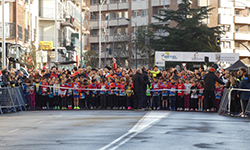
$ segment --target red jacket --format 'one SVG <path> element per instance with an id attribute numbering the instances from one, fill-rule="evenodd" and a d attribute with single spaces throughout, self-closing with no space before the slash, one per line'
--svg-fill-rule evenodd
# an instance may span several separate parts
<path id="1" fill-rule="evenodd" d="M 48 84 L 46 81 L 46 83 L 42 83 L 41 87 L 41 91 L 43 95 L 44 93 L 47 94 L 48 90 L 48 86 L 47 88 Z"/>
<path id="2" fill-rule="evenodd" d="M 184 84 L 177 84 L 176 87 L 177 85 L 178 96 L 183 96 L 184 95 L 184 91 L 185 87 Z"/>
<path id="3" fill-rule="evenodd" d="M 58 78 L 58 75 L 55 73 L 51 73 L 50 79 L 52 77 L 54 77 Z"/>

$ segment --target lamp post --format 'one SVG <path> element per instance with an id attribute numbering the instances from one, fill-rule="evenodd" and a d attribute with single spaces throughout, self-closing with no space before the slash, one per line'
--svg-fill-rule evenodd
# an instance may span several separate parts
<path id="1" fill-rule="evenodd" d="M 80 34 L 80 48 L 81 52 L 80 50 L 80 55 L 81 59 L 80 57 L 81 64 L 80 62 L 81 66 L 80 65 L 81 69 L 83 65 L 82 64 L 82 55 L 83 51 L 82 46 L 83 48 L 82 41 L 82 22 L 83 24 L 82 15 L 82 0 L 80 2 L 81 9 L 81 13 L 80 11 L 81 15 L 80 14 L 81 18 L 81 24 L 80 31 L 81 29 Z"/>
<path id="2" fill-rule="evenodd" d="M 101 22 L 102 18 L 101 11 L 103 5 L 106 1 L 107 0 L 102 0 L 101 7 L 100 5 L 99 12 L 99 66 L 101 69 Z"/>
<path id="3" fill-rule="evenodd" d="M 166 9 L 165 4 L 165 0 L 163 0 L 163 9 L 165 10 Z M 163 36 L 165 36 L 165 30 L 161 31 L 163 32 Z M 165 21 L 163 21 L 163 27 L 165 27 Z M 164 13 L 165 15 L 165 12 Z"/>
<path id="4" fill-rule="evenodd" d="M 124 18 L 128 21 L 130 21 L 134 23 L 135 25 L 136 30 L 137 28 L 137 23 L 132 20 L 128 18 Z M 137 45 L 136 47 L 136 69 L 137 67 Z"/>
<path id="5" fill-rule="evenodd" d="M 120 26 L 122 25 L 119 25 L 115 27 L 113 31 L 113 59 L 115 57 L 114 54 L 114 48 L 115 50 L 114 45 L 114 38 L 115 30 Z M 126 18 L 126 20 L 127 20 L 127 19 Z"/>
<path id="6" fill-rule="evenodd" d="M 55 60 L 56 64 L 58 61 L 58 57 L 57 44 L 57 7 L 58 3 L 57 5 L 57 0 L 55 0 L 55 32 L 54 30 L 55 38 Z"/>
<path id="7" fill-rule="evenodd" d="M 2 0 L 2 69 L 4 65 L 5 69 L 6 67 L 6 57 L 5 42 L 5 21 L 4 12 L 4 8 L 5 0 Z"/>

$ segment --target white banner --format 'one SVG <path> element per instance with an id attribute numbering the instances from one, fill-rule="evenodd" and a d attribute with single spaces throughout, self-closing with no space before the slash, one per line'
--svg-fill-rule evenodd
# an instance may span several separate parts
<path id="1" fill-rule="evenodd" d="M 211 53 L 207 52 L 170 52 L 172 51 L 166 52 L 160 51 L 156 51 L 155 54 L 155 65 L 160 66 L 165 66 L 165 61 L 169 61 L 186 62 L 204 62 L 204 56 L 209 57 L 209 62 L 228 62 L 232 64 L 238 60 L 239 60 L 239 54 L 237 53 L 220 53 L 215 52 Z"/>

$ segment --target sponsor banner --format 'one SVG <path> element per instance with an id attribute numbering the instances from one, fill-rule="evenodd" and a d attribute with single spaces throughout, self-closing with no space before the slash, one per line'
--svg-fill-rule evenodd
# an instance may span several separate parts
<path id="1" fill-rule="evenodd" d="M 202 62 L 206 61 L 204 59 L 205 56 L 209 57 L 209 62 L 228 62 L 232 64 L 238 60 L 239 60 L 239 54 L 237 53 L 219 53 L 213 52 L 215 53 L 203 52 L 173 52 L 169 51 L 169 52 L 160 51 L 156 51 L 155 56 L 155 65 L 160 66 L 165 66 L 165 61 L 169 61 L 184 62 Z"/>

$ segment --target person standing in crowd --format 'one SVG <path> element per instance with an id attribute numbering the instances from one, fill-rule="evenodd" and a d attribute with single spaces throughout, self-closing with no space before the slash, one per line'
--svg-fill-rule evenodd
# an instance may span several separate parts
<path id="1" fill-rule="evenodd" d="M 246 107 L 250 98 L 250 91 L 238 91 L 237 93 L 239 98 L 240 98 L 241 108 L 242 110 L 241 117 L 249 117 L 246 114 Z M 242 82 L 241 80 L 239 88 L 242 89 L 247 89 L 249 90 L 250 88 L 250 79 L 248 74 L 246 73 L 243 74 Z"/>
<path id="2" fill-rule="evenodd" d="M 241 68 L 238 72 L 238 77 L 239 81 L 243 80 L 244 76 L 244 74 L 248 71 L 244 68 Z"/>
<path id="3" fill-rule="evenodd" d="M 142 77 L 143 79 L 145 84 L 143 84 L 143 106 L 145 109 L 147 98 L 146 94 L 147 86 L 149 86 L 150 82 L 149 83 L 149 78 L 147 74 L 147 68 L 146 67 L 142 67 Z"/>
<path id="4" fill-rule="evenodd" d="M 152 77 L 157 77 L 161 76 L 161 73 L 159 69 L 158 70 L 158 66 L 154 66 L 154 67 L 153 71 L 149 71 L 152 75 Z"/>
<path id="5" fill-rule="evenodd" d="M 211 99 L 212 105 L 213 106 L 211 110 L 212 111 L 216 111 L 217 106 L 215 98 L 215 92 L 214 94 L 215 88 L 215 81 L 216 81 L 220 84 L 224 85 L 224 82 L 223 82 L 214 74 L 215 70 L 214 68 L 211 68 L 209 72 L 205 77 L 204 80 L 205 84 L 204 89 L 204 93 L 205 109 L 207 111 L 209 111 L 209 101 L 210 103 L 209 99 Z"/>
<path id="6" fill-rule="evenodd" d="M 143 106 L 143 96 L 144 98 L 143 93 L 144 95 L 143 89 L 143 85 L 149 82 L 147 80 L 146 83 L 143 79 L 142 75 L 142 71 L 141 69 L 137 69 L 136 74 L 133 76 L 132 81 L 133 79 L 134 89 L 135 96 L 134 101 L 134 109 L 135 109 L 139 108 L 137 109 L 141 110 Z"/>

